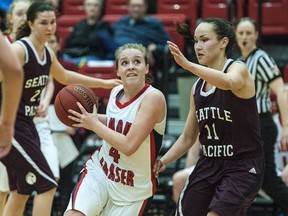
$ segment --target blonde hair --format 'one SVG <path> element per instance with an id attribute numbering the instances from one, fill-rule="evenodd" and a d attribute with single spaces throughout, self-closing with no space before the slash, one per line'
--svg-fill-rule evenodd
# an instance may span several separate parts
<path id="1" fill-rule="evenodd" d="M 144 58 L 145 62 L 146 65 L 148 61 L 147 56 L 147 50 L 142 44 L 132 43 L 128 43 L 126 44 L 125 44 L 119 47 L 115 52 L 116 70 L 118 67 L 118 65 L 119 57 L 122 51 L 126 50 L 127 49 L 135 49 L 139 50 L 142 54 Z"/>
<path id="2" fill-rule="evenodd" d="M 11 34 L 12 32 L 12 26 L 9 22 L 10 19 L 14 10 L 15 6 L 17 3 L 21 3 L 24 2 L 22 3 L 32 4 L 32 0 L 14 0 L 10 5 L 9 9 L 6 14 L 6 21 L 7 31 L 6 29 L 5 34 Z"/>
<path id="3" fill-rule="evenodd" d="M 118 64 L 120 55 L 124 50 L 129 49 L 135 49 L 139 50 L 142 54 L 146 65 L 148 64 L 147 50 L 142 44 L 134 43 L 128 43 L 119 47 L 115 52 L 115 59 L 116 71 L 118 68 Z M 150 71 L 146 76 L 146 81 L 149 81 L 147 82 L 152 83 L 153 79 L 152 74 L 151 76 Z"/>

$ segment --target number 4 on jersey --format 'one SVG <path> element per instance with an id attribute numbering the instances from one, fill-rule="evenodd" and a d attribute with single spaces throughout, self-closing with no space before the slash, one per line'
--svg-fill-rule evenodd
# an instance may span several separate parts
<path id="1" fill-rule="evenodd" d="M 111 147 L 109 153 L 110 156 L 113 157 L 113 161 L 116 163 L 118 163 L 118 161 L 120 158 L 120 153 L 119 155 L 118 150 L 113 147 Z"/>

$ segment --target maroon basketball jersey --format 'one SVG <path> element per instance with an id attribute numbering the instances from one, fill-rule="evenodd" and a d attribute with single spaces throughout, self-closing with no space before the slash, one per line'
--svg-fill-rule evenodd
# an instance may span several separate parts
<path id="1" fill-rule="evenodd" d="M 31 41 L 27 38 L 24 38 L 16 42 L 18 42 L 24 47 L 26 55 L 25 63 L 23 67 L 24 71 L 24 84 L 23 91 L 18 111 L 18 115 L 34 118 L 35 114 L 35 108 L 39 105 L 41 93 L 43 89 L 46 85 L 48 81 L 50 68 L 52 62 L 50 53 L 47 47 L 45 47 L 43 59 L 40 58 L 36 50 Z"/>
<path id="2" fill-rule="evenodd" d="M 209 91 L 204 92 L 205 80 L 199 79 L 195 86 L 194 97 L 196 109 L 196 114 L 198 121 L 200 134 L 199 137 L 202 147 L 204 156 L 209 157 L 227 157 L 225 158 L 234 157 L 241 158 L 252 157 L 252 155 L 259 155 L 263 154 L 258 115 L 257 110 L 256 100 L 255 96 L 249 99 L 243 99 L 236 96 L 229 90 L 222 90 L 213 86 Z M 227 69 L 232 62 L 230 59 L 223 70 L 226 74 Z"/>

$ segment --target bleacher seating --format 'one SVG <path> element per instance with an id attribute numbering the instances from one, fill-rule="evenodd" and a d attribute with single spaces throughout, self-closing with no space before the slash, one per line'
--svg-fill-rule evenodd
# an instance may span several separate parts
<path id="1" fill-rule="evenodd" d="M 175 25 L 176 22 L 180 23 L 184 23 L 187 19 L 187 17 L 183 14 L 153 14 L 152 16 L 161 20 L 167 32 L 170 36 L 172 41 L 176 43 L 181 51 L 185 50 L 184 49 L 185 41 L 183 37 L 176 32 Z"/>
<path id="2" fill-rule="evenodd" d="M 105 0 L 105 14 L 127 14 L 128 12 L 128 0 Z"/>
<path id="3" fill-rule="evenodd" d="M 57 34 L 59 37 L 59 41 L 60 49 L 63 49 L 64 43 L 67 38 L 72 31 L 75 24 L 79 22 L 80 20 L 85 18 L 85 15 L 72 15 L 68 14 L 70 15 L 62 15 L 57 18 L 57 31 L 56 29 Z"/>
<path id="4" fill-rule="evenodd" d="M 288 35 L 288 24 L 287 20 L 288 2 L 287 0 L 271 0 L 267 1 L 263 1 L 262 6 L 262 31 L 263 35 Z M 258 0 L 248 0 L 248 15 L 249 17 L 258 21 Z"/>
<path id="5" fill-rule="evenodd" d="M 244 16 L 244 4 L 245 4 L 244 0 L 202 0 L 200 4 L 200 17 L 198 18 L 218 17 L 226 19 L 235 24 L 240 18 Z"/>
<path id="6" fill-rule="evenodd" d="M 74 15 L 84 15 L 85 13 L 83 3 L 84 0 L 62 0 L 62 14 L 69 15 L 67 14 Z"/>
<path id="7" fill-rule="evenodd" d="M 228 9 L 226 0 L 202 0 L 201 3 L 201 18 L 216 17 L 218 17 L 226 19 L 228 18 Z"/>
<path id="8" fill-rule="evenodd" d="M 151 14 L 151 16 L 157 18 L 161 20 L 166 30 L 170 36 L 173 41 L 177 44 L 182 51 L 184 50 L 184 43 L 185 41 L 183 37 L 176 32 L 175 27 L 175 23 L 177 22 L 182 23 L 186 22 L 187 18 L 187 16 L 181 13 L 182 14 L 160 14 L 156 13 L 158 14 Z M 105 14 L 103 17 L 103 19 L 112 24 L 116 22 L 122 15 L 118 14 Z"/>
<path id="9" fill-rule="evenodd" d="M 185 14 L 189 22 L 191 29 L 194 29 L 196 24 L 197 19 L 199 15 L 198 14 L 198 0 L 177 0 L 179 1 L 171 0 L 157 0 L 157 13 L 160 14 Z"/>

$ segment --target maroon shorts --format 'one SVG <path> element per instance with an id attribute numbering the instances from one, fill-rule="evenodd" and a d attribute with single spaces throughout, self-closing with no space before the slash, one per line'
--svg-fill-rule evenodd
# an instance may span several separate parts
<path id="1" fill-rule="evenodd" d="M 264 157 L 260 157 L 251 159 L 220 159 L 201 157 L 189 178 L 189 182 L 180 196 L 177 208 L 177 215 L 192 216 L 207 216 L 208 211 L 213 211 L 222 216 L 245 216 L 247 210 L 257 195 L 262 183 L 264 171 Z"/>
<path id="2" fill-rule="evenodd" d="M 21 121 L 21 123 L 17 122 L 15 128 L 15 132 L 13 144 L 12 148 L 9 154 L 1 160 L 6 167 L 8 172 L 10 191 L 16 190 L 20 194 L 28 195 L 35 191 L 38 193 L 42 193 L 47 191 L 53 188 L 57 187 L 57 183 L 51 170 L 44 156 L 41 151 L 40 147 L 40 143 L 37 131 L 32 120 L 27 122 L 28 121 Z"/>

